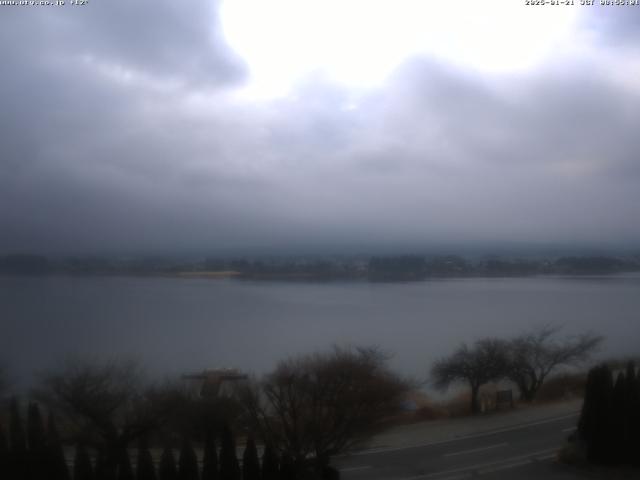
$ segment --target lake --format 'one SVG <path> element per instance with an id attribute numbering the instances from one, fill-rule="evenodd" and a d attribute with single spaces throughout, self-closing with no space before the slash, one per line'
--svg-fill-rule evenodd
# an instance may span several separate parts
<path id="1" fill-rule="evenodd" d="M 124 356 L 136 358 L 151 372 L 174 374 L 216 367 L 236 367 L 251 372 L 266 372 L 287 355 L 327 348 L 334 344 L 375 344 L 393 353 L 392 366 L 404 373 L 424 379 L 434 358 L 447 354 L 460 343 L 484 336 L 513 336 L 533 326 L 548 323 L 563 325 L 568 335 L 590 330 L 607 336 L 600 356 L 636 354 L 640 351 L 640 273 L 613 276 L 443 279 L 408 283 L 336 282 L 332 283 L 247 281 L 228 279 L 191 279 L 160 277 L 102 277 L 98 276 L 0 277 L 0 358 L 4 358 L 13 376 L 25 384 L 34 372 L 53 366 L 69 353 L 99 357 Z"/>

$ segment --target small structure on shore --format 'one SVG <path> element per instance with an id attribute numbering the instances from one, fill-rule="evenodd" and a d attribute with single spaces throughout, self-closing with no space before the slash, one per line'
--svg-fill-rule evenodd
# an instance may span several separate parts
<path id="1" fill-rule="evenodd" d="M 193 389 L 196 394 L 202 398 L 214 398 L 225 394 L 226 387 L 232 383 L 248 379 L 248 376 L 237 369 L 233 368 L 219 368 L 217 369 L 206 369 L 200 372 L 182 375 L 182 379 L 187 381 Z"/>
<path id="2" fill-rule="evenodd" d="M 510 409 L 514 409 L 514 402 L 513 393 L 511 389 L 507 390 L 500 390 L 496 392 L 496 399 L 495 406 L 496 410 L 504 409 L 505 408 Z"/>

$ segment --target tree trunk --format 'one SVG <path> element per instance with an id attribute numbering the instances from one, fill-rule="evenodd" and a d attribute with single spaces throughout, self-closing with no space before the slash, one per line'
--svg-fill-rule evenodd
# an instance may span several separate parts
<path id="1" fill-rule="evenodd" d="M 542 383 L 541 380 L 534 379 L 529 386 L 521 390 L 521 397 L 525 402 L 530 403 L 534 401 Z"/>
<path id="2" fill-rule="evenodd" d="M 481 411 L 479 401 L 479 385 L 473 385 L 472 383 L 471 388 L 471 413 L 474 415 L 481 413 Z"/>
<path id="3" fill-rule="evenodd" d="M 525 402 L 530 403 L 534 400 L 535 396 L 535 393 L 532 387 L 521 386 L 520 389 L 520 399 Z"/>
<path id="4" fill-rule="evenodd" d="M 525 401 L 523 402 L 531 403 L 535 398 L 540 385 L 536 378 L 521 378 L 516 382 L 520 395 L 520 400 Z"/>

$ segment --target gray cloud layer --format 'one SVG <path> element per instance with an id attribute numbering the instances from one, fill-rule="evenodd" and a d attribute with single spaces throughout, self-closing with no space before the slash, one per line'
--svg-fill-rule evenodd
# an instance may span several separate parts
<path id="1" fill-rule="evenodd" d="M 62 252 L 217 250 L 227 248 L 360 245 L 367 247 L 483 242 L 576 243 L 583 245 L 623 245 L 640 241 L 640 173 L 638 129 L 640 122 L 640 85 L 625 71 L 627 65 L 640 61 L 640 53 L 631 41 L 640 16 L 634 11 L 608 11 L 584 17 L 581 30 L 590 33 L 591 53 L 552 58 L 535 71 L 510 75 L 481 75 L 426 57 L 409 59 L 394 72 L 384 88 L 360 93 L 313 76 L 298 86 L 294 96 L 252 103 L 235 101 L 232 92 L 247 80 L 247 68 L 223 41 L 214 3 L 199 2 L 187 8 L 174 1 L 98 2 L 84 9 L 3 8 L 0 17 L 3 81 L 0 91 L 0 250 Z M 358 108 L 350 108 L 356 94 Z"/>

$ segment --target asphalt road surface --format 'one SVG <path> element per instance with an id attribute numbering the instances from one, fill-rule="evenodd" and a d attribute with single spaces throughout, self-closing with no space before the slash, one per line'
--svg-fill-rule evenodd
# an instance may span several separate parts
<path id="1" fill-rule="evenodd" d="M 341 479 L 348 480 L 453 480 L 468 478 L 497 479 L 566 479 L 583 478 L 580 473 L 555 461 L 557 451 L 574 429 L 578 418 L 576 413 L 449 440 L 399 448 L 382 448 L 361 452 L 337 459 L 333 462 L 341 471 Z"/>

